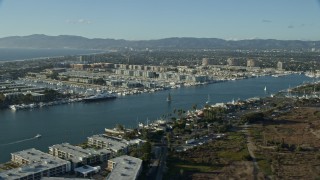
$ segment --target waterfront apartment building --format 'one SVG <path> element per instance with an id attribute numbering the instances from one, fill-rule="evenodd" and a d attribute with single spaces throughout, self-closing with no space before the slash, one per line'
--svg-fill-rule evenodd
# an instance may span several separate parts
<path id="1" fill-rule="evenodd" d="M 47 162 L 45 161 L 41 163 L 42 162 L 39 162 L 28 165 L 18 168 L 13 169 L 6 171 L 0 172 L 0 179 L 7 180 L 39 180 L 43 178 L 41 177 L 61 176 L 71 170 L 70 168 L 68 169 L 70 162 L 63 160 L 59 161 L 51 161 Z"/>
<path id="2" fill-rule="evenodd" d="M 127 153 L 128 151 L 129 142 L 123 139 L 121 139 L 104 135 L 102 134 L 98 134 L 100 135 L 94 135 L 90 137 L 88 137 L 88 144 L 95 147 L 100 148 L 104 148 L 111 151 L 115 153 L 124 152 L 122 153 Z"/>
<path id="3" fill-rule="evenodd" d="M 32 148 L 14 153 L 11 154 L 12 158 L 11 161 L 23 167 L 21 167 L 2 172 L 0 174 L 0 179 L 29 180 L 37 180 L 43 177 L 57 176 L 65 174 L 71 170 L 71 162 L 67 161 Z"/>
<path id="4" fill-rule="evenodd" d="M 95 147 L 99 148 L 103 148 L 111 151 L 114 153 L 120 153 L 118 152 L 127 153 L 129 148 L 129 147 L 133 146 L 137 146 L 136 147 L 141 145 L 146 142 L 140 139 L 135 139 L 128 141 L 127 140 L 111 136 L 109 136 L 102 134 L 98 134 L 100 135 L 94 135 L 90 137 L 88 137 L 88 144 Z"/>
<path id="5" fill-rule="evenodd" d="M 57 144 L 50 147 L 49 148 L 49 154 L 58 157 L 62 159 L 68 160 L 72 162 L 72 169 L 84 165 L 97 163 L 101 162 L 105 162 L 110 158 L 111 152 L 108 150 L 103 150 L 98 151 L 91 149 L 84 149 L 78 146 L 74 146 L 69 144 L 70 143 L 63 143 L 61 144 Z"/>
<path id="6" fill-rule="evenodd" d="M 125 155 L 124 155 L 122 156 L 121 156 L 108 160 L 107 170 L 111 171 L 107 178 L 109 180 L 133 180 L 137 179 L 142 169 L 142 160 L 137 158 Z"/>
<path id="7" fill-rule="evenodd" d="M 62 159 L 53 156 L 51 155 L 35 149 L 34 148 L 30 148 L 32 149 L 29 149 L 13 153 L 11 153 L 11 161 L 19 165 L 23 165 L 30 164 L 37 162 L 41 162 L 48 161 L 46 162 L 53 161 L 59 161 Z"/>

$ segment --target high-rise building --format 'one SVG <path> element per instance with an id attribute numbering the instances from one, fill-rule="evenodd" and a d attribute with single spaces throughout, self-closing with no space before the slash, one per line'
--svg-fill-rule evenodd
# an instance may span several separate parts
<path id="1" fill-rule="evenodd" d="M 283 70 L 283 64 L 280 60 L 277 64 L 277 69 L 279 70 Z"/>
<path id="2" fill-rule="evenodd" d="M 235 60 L 234 58 L 228 58 L 227 61 L 227 65 L 232 66 L 237 66 L 238 65 Z"/>
<path id="3" fill-rule="evenodd" d="M 203 58 L 202 61 L 202 66 L 206 66 L 209 65 L 209 59 L 207 58 Z"/>
<path id="4" fill-rule="evenodd" d="M 247 67 L 255 67 L 255 65 L 256 65 L 254 60 L 252 59 L 248 59 L 247 62 Z"/>

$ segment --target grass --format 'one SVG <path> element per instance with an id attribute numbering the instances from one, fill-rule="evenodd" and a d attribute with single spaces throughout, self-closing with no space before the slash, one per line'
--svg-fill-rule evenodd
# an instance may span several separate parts
<path id="1" fill-rule="evenodd" d="M 175 158 L 171 158 L 167 160 L 168 171 L 165 176 L 164 179 L 168 179 L 171 177 L 177 176 L 177 175 L 181 174 L 181 172 L 185 173 L 186 172 L 201 172 L 203 173 L 210 172 L 221 169 L 222 168 L 218 165 L 210 165 L 203 163 L 196 163 L 188 161 L 183 161 L 179 159 Z"/>
<path id="2" fill-rule="evenodd" d="M 195 173 L 193 172 L 202 173 L 209 173 L 217 170 L 221 170 L 225 166 L 229 166 L 233 162 L 246 161 L 250 161 L 250 157 L 249 153 L 247 149 L 245 135 L 241 132 L 229 132 L 226 137 L 222 139 L 216 140 L 207 144 L 194 148 L 190 151 L 180 153 L 172 152 L 167 160 L 168 170 L 166 177 L 174 177 L 178 176 L 183 178 L 185 174 Z"/>
<path id="3" fill-rule="evenodd" d="M 187 171 L 200 172 L 211 172 L 215 170 L 220 169 L 214 166 L 199 165 L 191 164 L 177 164 L 176 167 L 177 168 L 183 169 Z"/>
<path id="4" fill-rule="evenodd" d="M 273 174 L 271 168 L 271 164 L 269 160 L 265 159 L 257 159 L 257 162 L 260 169 L 261 170 L 267 175 L 271 175 Z"/>
<path id="5" fill-rule="evenodd" d="M 262 134 L 260 130 L 258 129 L 250 129 L 249 131 L 252 136 L 256 139 L 262 139 Z"/>
<path id="6" fill-rule="evenodd" d="M 238 152 L 228 151 L 223 151 L 218 153 L 218 157 L 221 158 L 227 159 L 232 161 L 236 161 L 249 160 L 246 158 L 250 157 L 249 152 L 248 153 L 247 149 L 242 149 L 242 150 Z"/>

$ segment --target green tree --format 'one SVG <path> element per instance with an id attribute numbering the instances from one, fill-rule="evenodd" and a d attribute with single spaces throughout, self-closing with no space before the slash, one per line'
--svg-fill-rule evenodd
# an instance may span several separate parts
<path id="1" fill-rule="evenodd" d="M 57 80 L 60 78 L 58 78 L 59 74 L 56 72 L 54 72 L 48 76 L 49 78 Z"/>
<path id="2" fill-rule="evenodd" d="M 5 97 L 4 94 L 0 93 L 0 103 L 3 103 L 5 101 Z"/>
<path id="3" fill-rule="evenodd" d="M 117 124 L 116 127 L 117 130 L 122 131 L 124 130 L 124 126 L 120 124 Z"/>
<path id="4" fill-rule="evenodd" d="M 196 110 L 197 108 L 197 104 L 195 104 L 192 106 L 193 110 Z"/>
<path id="5" fill-rule="evenodd" d="M 141 146 L 142 160 L 146 162 L 150 162 L 151 158 L 151 153 L 152 147 L 150 142 L 148 141 Z"/>
<path id="6" fill-rule="evenodd" d="M 93 82 L 95 84 L 101 85 L 105 85 L 106 83 L 104 79 L 102 78 L 97 78 L 99 79 L 94 79 Z"/>
<path id="7" fill-rule="evenodd" d="M 241 122 L 244 123 L 253 123 L 260 120 L 263 120 L 264 116 L 264 114 L 260 112 L 252 112 L 254 113 L 249 113 L 242 116 L 241 118 Z"/>
<path id="8" fill-rule="evenodd" d="M 22 101 L 23 103 L 28 104 L 34 101 L 33 100 L 33 99 L 31 94 L 27 94 L 23 96 Z"/>

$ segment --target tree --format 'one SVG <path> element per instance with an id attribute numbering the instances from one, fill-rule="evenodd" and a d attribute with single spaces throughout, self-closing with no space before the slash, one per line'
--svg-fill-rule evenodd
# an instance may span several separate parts
<path id="1" fill-rule="evenodd" d="M 33 100 L 33 99 L 31 94 L 27 94 L 25 95 L 24 95 L 22 99 L 23 103 L 28 104 L 34 101 Z"/>
<path id="2" fill-rule="evenodd" d="M 142 160 L 146 162 L 150 162 L 151 158 L 151 153 L 152 147 L 150 142 L 148 141 L 141 146 Z"/>
<path id="3" fill-rule="evenodd" d="M 48 76 L 49 78 L 57 80 L 60 78 L 58 78 L 59 74 L 56 72 L 54 72 Z"/>
<path id="4" fill-rule="evenodd" d="M 249 113 L 242 116 L 241 118 L 241 122 L 244 123 L 251 123 L 261 120 L 263 120 L 264 116 L 265 115 L 261 112 L 252 112 L 254 113 Z"/>
<path id="5" fill-rule="evenodd" d="M 93 82 L 95 84 L 101 85 L 105 85 L 106 83 L 104 79 L 102 78 L 97 78 L 99 79 L 94 79 Z"/>
<path id="6" fill-rule="evenodd" d="M 61 96 L 61 94 L 54 90 L 50 89 L 46 89 L 44 92 L 46 102 L 47 101 L 52 101 Z"/>
<path id="7" fill-rule="evenodd" d="M 5 98 L 4 94 L 0 93 L 0 108 L 4 106 L 5 104 Z"/>
<path id="8" fill-rule="evenodd" d="M 5 97 L 4 94 L 0 93 L 0 103 L 3 103 L 5 101 Z"/>
<path id="9" fill-rule="evenodd" d="M 192 106 L 193 110 L 196 110 L 197 108 L 197 104 L 195 104 Z"/>
<path id="10" fill-rule="evenodd" d="M 120 124 L 118 124 L 117 123 L 116 128 L 118 131 L 123 131 L 124 130 L 124 126 Z"/>

